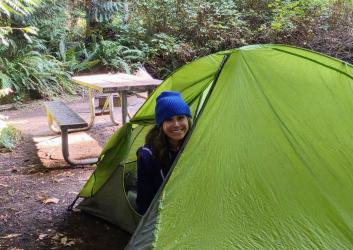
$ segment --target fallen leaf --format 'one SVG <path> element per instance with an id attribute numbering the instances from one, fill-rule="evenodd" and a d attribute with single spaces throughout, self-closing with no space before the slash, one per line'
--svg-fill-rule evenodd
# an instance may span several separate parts
<path id="1" fill-rule="evenodd" d="M 63 237 L 62 239 L 61 237 L 61 243 L 62 245 L 66 245 L 67 241 L 67 237 Z"/>
<path id="2" fill-rule="evenodd" d="M 59 202 L 59 199 L 52 197 L 51 197 L 46 194 L 37 194 L 37 197 L 38 201 L 42 202 L 43 204 L 54 203 L 55 203 L 55 204 Z"/>
<path id="3" fill-rule="evenodd" d="M 44 238 L 48 236 L 48 234 L 40 234 L 38 238 L 39 240 L 43 240 Z"/>
<path id="4" fill-rule="evenodd" d="M 75 245 L 75 242 L 74 241 L 70 241 L 66 243 L 65 246 L 71 246 Z"/>
<path id="5" fill-rule="evenodd" d="M 59 202 L 59 199 L 55 198 L 52 197 L 52 198 L 45 199 L 43 202 L 45 204 L 53 203 L 56 204 Z"/>
<path id="6" fill-rule="evenodd" d="M 55 235 L 50 238 L 54 240 L 59 240 L 61 236 L 62 236 L 64 235 L 60 233 L 56 233 Z"/>
<path id="7" fill-rule="evenodd" d="M 65 246 L 72 246 L 76 244 L 75 239 L 72 239 L 66 237 L 66 236 L 62 238 L 61 237 L 60 243 Z M 79 238 L 78 240 L 80 241 Z"/>
<path id="8" fill-rule="evenodd" d="M 7 191 L 9 192 L 7 193 L 11 196 L 14 196 L 16 193 L 16 191 L 12 189 Z"/>
<path id="9" fill-rule="evenodd" d="M 22 234 L 8 234 L 8 235 L 1 237 L 0 238 L 5 239 L 9 239 L 20 236 Z"/>
<path id="10" fill-rule="evenodd" d="M 39 202 L 40 200 L 42 203 L 47 199 L 49 198 L 48 195 L 44 194 L 37 194 L 37 198 Z"/>
<path id="11" fill-rule="evenodd" d="M 59 239 L 59 235 L 57 234 L 56 234 L 51 238 L 54 240 L 58 240 Z"/>

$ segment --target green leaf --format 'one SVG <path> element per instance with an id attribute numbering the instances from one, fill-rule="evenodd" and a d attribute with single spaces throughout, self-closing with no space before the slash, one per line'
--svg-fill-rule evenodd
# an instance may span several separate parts
<path id="1" fill-rule="evenodd" d="M 23 32 L 29 33 L 30 34 L 37 35 L 38 33 L 38 28 L 31 26 L 27 27 L 22 28 Z"/>

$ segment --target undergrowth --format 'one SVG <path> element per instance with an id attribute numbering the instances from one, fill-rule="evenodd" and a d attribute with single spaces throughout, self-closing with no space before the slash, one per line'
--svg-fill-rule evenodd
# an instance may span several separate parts
<path id="1" fill-rule="evenodd" d="M 11 151 L 14 149 L 20 140 L 21 139 L 21 135 L 20 131 L 15 128 L 4 121 L 0 119 L 0 148 L 4 148 Z"/>

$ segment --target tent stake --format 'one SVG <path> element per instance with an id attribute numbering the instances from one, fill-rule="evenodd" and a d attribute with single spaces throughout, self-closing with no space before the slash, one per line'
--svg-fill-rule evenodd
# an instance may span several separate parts
<path id="1" fill-rule="evenodd" d="M 76 196 L 75 200 L 71 203 L 67 209 L 67 211 L 73 211 L 73 208 L 76 202 L 79 198 L 79 196 Z"/>

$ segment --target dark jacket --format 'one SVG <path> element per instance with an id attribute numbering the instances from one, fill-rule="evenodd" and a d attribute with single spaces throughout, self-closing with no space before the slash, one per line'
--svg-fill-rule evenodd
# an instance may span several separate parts
<path id="1" fill-rule="evenodd" d="M 164 180 L 167 175 L 172 164 L 177 154 L 177 152 L 170 151 L 170 164 L 167 169 L 164 169 L 161 162 L 154 156 L 149 146 L 145 144 L 145 146 L 138 149 L 137 154 L 137 196 L 136 201 L 137 209 L 140 214 L 144 214 L 148 208 L 157 192 Z"/>

